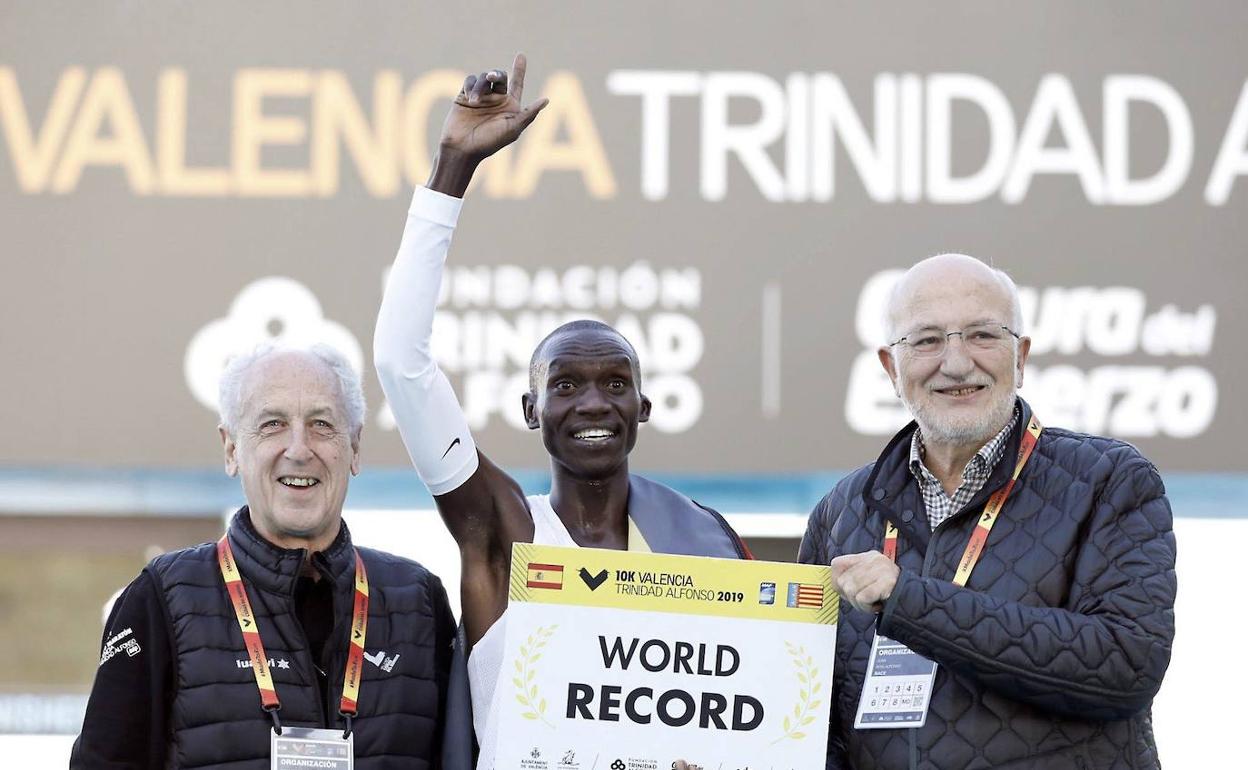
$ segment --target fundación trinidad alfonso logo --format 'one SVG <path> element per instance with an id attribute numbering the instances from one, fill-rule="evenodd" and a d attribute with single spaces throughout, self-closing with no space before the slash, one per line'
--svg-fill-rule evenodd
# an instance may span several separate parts
<path id="1" fill-rule="evenodd" d="M 240 290 L 223 316 L 211 320 L 196 332 L 187 346 L 183 362 L 183 374 L 191 394 L 205 407 L 216 411 L 220 375 L 229 359 L 235 355 L 247 352 L 263 342 L 300 346 L 320 342 L 326 343 L 343 354 L 357 373 L 363 372 L 364 355 L 358 340 L 346 326 L 326 317 L 317 296 L 302 283 L 283 276 L 269 276 L 252 281 Z"/>

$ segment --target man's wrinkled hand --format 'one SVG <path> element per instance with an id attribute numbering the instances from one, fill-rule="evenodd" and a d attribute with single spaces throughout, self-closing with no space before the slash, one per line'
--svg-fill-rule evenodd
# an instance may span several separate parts
<path id="1" fill-rule="evenodd" d="M 455 99 L 442 130 L 439 152 L 444 155 L 454 154 L 474 163 L 479 162 L 516 140 L 548 102 L 546 98 L 522 108 L 522 101 L 527 61 L 523 53 L 516 55 L 510 73 L 497 69 L 468 76 Z"/>
<path id="2" fill-rule="evenodd" d="M 834 584 L 838 593 L 856 609 L 868 612 L 880 612 L 893 591 L 901 570 L 890 559 L 875 550 L 866 552 L 835 557 L 830 564 Z"/>

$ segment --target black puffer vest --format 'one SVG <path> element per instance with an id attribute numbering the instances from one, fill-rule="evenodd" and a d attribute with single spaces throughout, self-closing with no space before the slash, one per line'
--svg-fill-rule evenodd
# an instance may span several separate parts
<path id="1" fill-rule="evenodd" d="M 271 720 L 260 708 L 259 693 L 217 561 L 215 544 L 209 543 L 158 557 L 149 567 L 167 603 L 176 677 L 171 723 L 171 760 L 174 767 L 268 770 Z M 413 561 L 360 547 L 368 577 L 370 598 L 363 677 L 354 732 L 356 767 L 362 770 L 431 767 L 438 752 L 454 624 L 440 580 Z M 354 589 L 353 547 L 345 522 L 331 547 L 313 557 L 319 571 L 334 580 L 334 629 L 326 643 L 328 693 L 320 691 L 307 639 L 295 613 L 293 594 L 305 551 L 280 549 L 258 536 L 245 507 L 232 520 L 228 534 L 255 613 L 281 705 L 282 725 L 342 728 L 344 719 L 336 714 L 343 683 Z"/>

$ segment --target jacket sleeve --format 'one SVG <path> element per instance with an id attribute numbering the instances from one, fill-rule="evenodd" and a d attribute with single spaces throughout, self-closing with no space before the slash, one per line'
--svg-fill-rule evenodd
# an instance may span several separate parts
<path id="1" fill-rule="evenodd" d="M 1175 551 L 1171 510 L 1155 467 L 1134 452 L 1111 473 L 1096 501 L 1072 567 L 1071 592 L 1063 608 L 1033 606 L 1006 600 L 903 570 L 879 620 L 879 632 L 906 644 L 919 653 L 1006 696 L 1057 714 L 1103 720 L 1128 718 L 1146 708 L 1158 690 L 1169 661 L 1174 631 Z"/>
<path id="2" fill-rule="evenodd" d="M 175 683 L 166 614 L 154 579 L 145 570 L 118 596 L 106 625 L 101 647 L 101 658 L 87 706 L 82 730 L 73 747 L 70 762 L 70 770 L 136 770 L 166 766 L 169 713 Z"/>
<path id="3" fill-rule="evenodd" d="M 430 609 L 435 625 L 435 656 L 439 697 L 439 728 L 432 766 L 436 770 L 472 770 L 476 761 L 472 751 L 472 715 L 468 692 L 466 659 L 460 655 L 458 644 L 462 642 L 462 629 L 458 632 L 444 586 L 436 576 L 430 574 L 429 581 L 431 605 Z"/>
<path id="4" fill-rule="evenodd" d="M 834 554 L 830 553 L 831 530 L 845 504 L 845 494 L 841 483 L 835 487 L 816 504 L 808 518 L 806 530 L 799 546 L 798 563 L 811 564 L 825 565 L 829 563 Z"/>

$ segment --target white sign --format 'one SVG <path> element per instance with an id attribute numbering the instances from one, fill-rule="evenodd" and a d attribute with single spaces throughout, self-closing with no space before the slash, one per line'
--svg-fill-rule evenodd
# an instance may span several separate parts
<path id="1" fill-rule="evenodd" d="M 498 770 L 667 770 L 677 758 L 704 767 L 824 767 L 838 604 L 827 567 L 523 545 L 515 546 L 503 667 L 494 695 L 499 740 L 492 766 Z"/>

